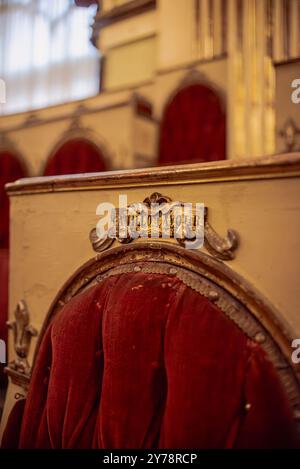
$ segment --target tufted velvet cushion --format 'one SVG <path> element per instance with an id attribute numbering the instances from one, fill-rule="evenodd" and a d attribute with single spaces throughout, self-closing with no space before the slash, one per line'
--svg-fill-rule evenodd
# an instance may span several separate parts
<path id="1" fill-rule="evenodd" d="M 110 277 L 71 300 L 56 317 L 45 334 L 37 359 L 25 408 L 18 447 L 23 448 L 202 448 L 281 447 L 293 445 L 292 414 L 273 367 L 260 347 L 249 340 L 215 305 L 173 276 L 136 272 Z"/>

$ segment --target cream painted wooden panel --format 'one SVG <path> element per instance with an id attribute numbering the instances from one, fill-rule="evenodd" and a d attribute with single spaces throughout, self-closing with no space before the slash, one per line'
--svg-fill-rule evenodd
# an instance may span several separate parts
<path id="1" fill-rule="evenodd" d="M 152 36 L 120 47 L 112 48 L 106 59 L 106 62 L 104 78 L 104 84 L 105 90 L 110 90 L 135 84 L 152 79 L 156 68 L 156 37 Z"/>
<path id="2" fill-rule="evenodd" d="M 146 120 L 135 113 L 135 96 L 132 92 L 104 93 L 99 97 L 84 102 L 79 119 L 79 126 L 71 132 L 68 131 L 76 116 L 75 112 L 79 109 L 77 104 L 77 109 L 73 104 L 72 113 L 70 106 L 58 106 L 54 108 L 45 109 L 38 112 L 35 122 L 29 125 L 25 123 L 30 114 L 22 113 L 22 121 L 19 115 L 10 116 L 6 119 L 0 119 L 0 131 L 4 130 L 11 143 L 23 157 L 29 176 L 36 176 L 42 175 L 48 158 L 52 153 L 64 140 L 76 137 L 83 137 L 95 143 L 100 148 L 106 159 L 108 169 L 123 169 L 135 167 L 135 156 L 137 152 L 142 155 L 147 167 L 153 161 L 156 151 L 156 142 L 157 124 L 149 119 L 146 124 L 137 122 Z M 150 92 L 146 89 L 146 97 Z M 141 136 L 136 132 L 141 131 Z"/>
<path id="3" fill-rule="evenodd" d="M 233 228 L 239 233 L 240 243 L 235 260 L 226 263 L 230 267 L 258 289 L 279 311 L 284 322 L 288 323 L 294 332 L 295 337 L 300 334 L 300 320 L 299 311 L 300 303 L 299 288 L 300 266 L 300 177 L 278 179 L 233 181 L 229 182 L 220 181 L 201 183 L 194 181 L 183 183 L 139 186 L 138 179 L 134 187 L 115 189 L 100 189 L 22 195 L 11 197 L 11 247 L 10 270 L 10 316 L 12 320 L 16 303 L 21 299 L 25 300 L 30 312 L 32 325 L 40 330 L 49 306 L 59 289 L 75 270 L 94 255 L 88 239 L 89 232 L 97 223 L 96 208 L 100 202 L 111 202 L 118 205 L 118 194 L 127 194 L 129 203 L 140 201 L 153 192 L 158 191 L 177 200 L 192 202 L 203 202 L 209 209 L 209 221 L 219 234 L 225 235 L 227 228 Z M 2 430 L 13 404 L 15 392 L 24 392 L 10 383 L 1 426 Z M 14 356 L 10 335 L 9 342 L 9 360 Z M 29 357 L 31 362 L 36 341 L 34 339 Z"/>
<path id="4" fill-rule="evenodd" d="M 197 56 L 195 41 L 195 33 L 194 0 L 160 0 L 159 3 L 158 29 L 159 33 L 159 44 L 158 67 L 160 69 L 188 62 L 194 60 Z"/>
<path id="5" fill-rule="evenodd" d="M 154 166 L 157 164 L 157 160 L 158 150 L 157 151 L 159 131 L 158 124 L 148 119 L 144 118 L 141 116 L 135 118 L 133 123 L 132 130 L 133 154 L 134 161 L 132 167 L 135 168 L 141 168 Z"/>
<path id="6" fill-rule="evenodd" d="M 121 103 L 129 100 L 132 92 L 129 90 L 116 91 L 114 94 L 103 92 L 96 96 L 82 100 L 73 101 L 68 103 L 48 107 L 37 110 L 33 112 L 32 111 L 3 116 L 0 116 L 0 131 L 9 131 L 10 127 L 22 126 L 32 118 L 39 120 L 45 120 L 63 118 L 67 115 L 72 115 L 78 108 L 78 106 L 83 106 L 90 110 L 96 109 L 99 110 L 104 110 L 108 108 L 117 106 Z"/>
<path id="7" fill-rule="evenodd" d="M 81 117 L 81 128 L 86 130 L 77 133 L 82 135 L 99 145 L 109 160 L 109 167 L 119 169 L 125 167 L 131 167 L 132 161 L 132 153 L 131 128 L 133 124 L 133 119 L 131 109 L 129 105 L 85 115 Z M 29 174 L 33 176 L 42 175 L 47 159 L 64 136 L 71 123 L 71 118 L 24 128 L 9 133 L 9 136 L 25 159 Z"/>
<path id="8" fill-rule="evenodd" d="M 155 35 L 157 31 L 157 12 L 153 10 L 140 15 L 135 16 L 104 27 L 101 31 L 99 38 L 98 46 L 102 54 L 106 54 L 111 48 L 118 47 L 127 43 L 147 37 L 150 35 Z"/>

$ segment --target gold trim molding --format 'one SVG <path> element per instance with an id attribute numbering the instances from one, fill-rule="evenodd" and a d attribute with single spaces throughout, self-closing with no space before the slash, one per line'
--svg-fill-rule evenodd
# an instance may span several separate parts
<path id="1" fill-rule="evenodd" d="M 6 190 L 10 196 L 15 195 L 81 190 L 90 190 L 106 188 L 142 187 L 152 185 L 163 185 L 218 182 L 225 181 L 296 177 L 300 175 L 300 152 L 257 158 L 228 160 L 202 163 L 131 170 L 114 171 L 77 175 L 43 177 L 25 178 L 6 185 Z"/>

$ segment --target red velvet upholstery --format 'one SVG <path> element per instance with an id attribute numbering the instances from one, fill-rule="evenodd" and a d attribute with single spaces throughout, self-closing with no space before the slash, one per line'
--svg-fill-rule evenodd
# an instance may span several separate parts
<path id="1" fill-rule="evenodd" d="M 293 427 L 291 410 L 273 367 L 258 344 L 253 343 L 215 305 L 173 276 L 139 272 L 110 277 L 70 301 L 56 317 L 46 332 L 39 351 L 25 408 L 19 444 L 20 448 L 200 448 L 279 447 L 293 446 Z"/>
<path id="2" fill-rule="evenodd" d="M 195 84 L 180 90 L 166 107 L 164 113 L 161 125 L 159 157 L 159 163 L 164 164 L 188 162 L 192 163 L 195 162 L 219 160 L 226 158 L 226 129 L 225 114 L 222 108 L 220 100 L 214 91 L 206 86 L 199 84 Z"/>
<path id="3" fill-rule="evenodd" d="M 21 427 L 24 410 L 25 405 L 26 401 L 25 399 L 19 399 L 14 406 L 10 414 L 4 434 L 2 440 L 2 448 L 17 449 L 18 447 Z"/>
<path id="4" fill-rule="evenodd" d="M 106 166 L 104 158 L 99 149 L 92 143 L 83 139 L 76 138 L 68 141 L 62 145 L 50 159 L 47 163 L 44 173 L 45 176 L 72 174 L 94 172 L 100 172 L 106 170 Z"/>

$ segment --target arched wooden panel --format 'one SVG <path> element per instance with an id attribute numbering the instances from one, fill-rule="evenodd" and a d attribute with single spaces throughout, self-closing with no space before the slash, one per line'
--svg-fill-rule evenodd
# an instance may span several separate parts
<path id="1" fill-rule="evenodd" d="M 164 164 L 221 160 L 226 158 L 226 119 L 220 98 L 212 89 L 205 85 L 201 84 L 193 84 L 181 89 L 169 102 L 166 106 L 162 120 L 160 136 L 159 163 Z"/>
<path id="2" fill-rule="evenodd" d="M 49 159 L 44 170 L 44 175 L 47 176 L 84 173 L 105 171 L 107 169 L 105 160 L 103 155 L 99 148 L 96 145 L 89 141 L 81 138 L 75 138 L 62 144 Z"/>

